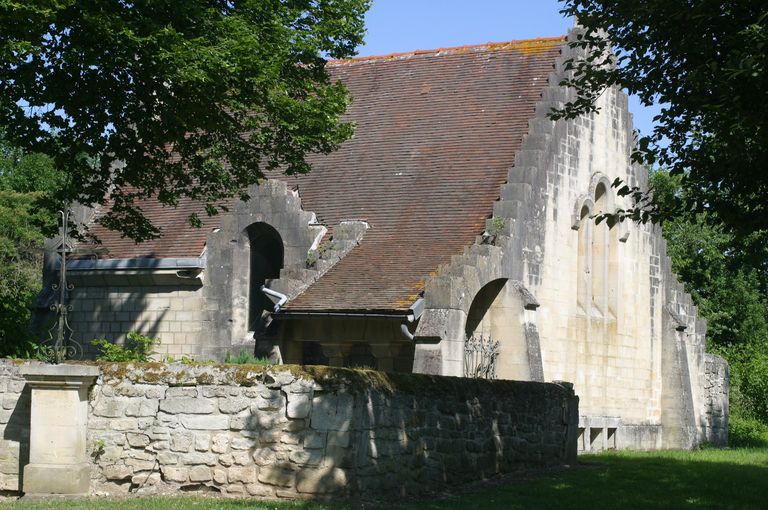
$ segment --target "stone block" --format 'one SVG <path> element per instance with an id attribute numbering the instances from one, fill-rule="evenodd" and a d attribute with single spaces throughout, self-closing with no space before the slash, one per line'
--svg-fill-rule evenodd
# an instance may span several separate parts
<path id="1" fill-rule="evenodd" d="M 217 434 L 213 436 L 211 443 L 211 450 L 216 453 L 224 453 L 228 450 L 229 444 L 229 436 L 226 434 Z"/>
<path id="2" fill-rule="evenodd" d="M 237 430 L 250 429 L 256 428 L 258 425 L 256 418 L 251 414 L 250 410 L 246 410 L 241 412 L 236 415 L 232 416 L 229 422 L 229 428 L 233 430 Z M 228 416 L 227 414 L 222 416 Z"/>
<path id="3" fill-rule="evenodd" d="M 50 464 L 27 464 L 24 468 L 24 479 L 22 489 L 26 496 L 61 494 L 88 494 L 91 478 L 91 466 L 87 464 L 58 466 Z"/>
<path id="4" fill-rule="evenodd" d="M 14 409 L 18 403 L 19 397 L 16 395 L 8 395 L 2 398 L 2 408 L 7 410 Z"/>
<path id="5" fill-rule="evenodd" d="M 249 495 L 260 498 L 274 498 L 275 492 L 273 488 L 256 483 L 257 484 L 250 484 L 245 487 Z"/>
<path id="6" fill-rule="evenodd" d="M 285 398 L 281 393 L 276 396 L 267 398 L 261 395 L 256 399 L 255 408 L 261 411 L 278 411 L 282 410 L 285 406 Z"/>
<path id="7" fill-rule="evenodd" d="M 287 408 L 286 413 L 288 418 L 293 419 L 303 419 L 308 417 L 312 408 L 312 404 L 311 395 L 308 393 L 289 393 L 287 399 Z"/>
<path id="8" fill-rule="evenodd" d="M 206 482 L 212 480 L 212 472 L 209 467 L 201 466 L 195 466 L 189 470 L 189 480 L 192 482 Z"/>
<path id="9" fill-rule="evenodd" d="M 254 444 L 253 440 L 246 438 L 232 438 L 230 442 L 230 447 L 234 450 L 247 450 L 251 448 Z"/>
<path id="10" fill-rule="evenodd" d="M 181 433 L 176 433 L 171 436 L 170 449 L 175 452 L 189 452 L 192 448 L 194 440 L 194 434 L 187 432 L 179 432 Z"/>
<path id="11" fill-rule="evenodd" d="M 104 467 L 101 471 L 105 478 L 112 481 L 119 480 L 125 480 L 130 479 L 133 473 L 132 469 L 122 464 L 112 464 Z"/>
<path id="12" fill-rule="evenodd" d="M 318 466 L 323 459 L 323 452 L 316 450 L 297 450 L 290 453 L 289 458 L 291 462 L 304 466 Z"/>
<path id="13" fill-rule="evenodd" d="M 184 465 L 204 465 L 213 466 L 217 464 L 218 460 L 217 456 L 211 453 L 193 452 L 192 453 L 182 454 L 179 457 L 179 462 Z"/>
<path id="14" fill-rule="evenodd" d="M 120 418 L 111 421 L 111 426 L 112 430 L 119 431 L 135 431 L 139 429 L 138 422 L 136 418 Z"/>
<path id="15" fill-rule="evenodd" d="M 161 470 L 163 477 L 166 482 L 174 482 L 183 483 L 188 481 L 189 477 L 189 470 L 184 467 L 162 467 Z"/>
<path id="16" fill-rule="evenodd" d="M 135 433 L 127 433 L 127 438 L 128 444 L 133 447 L 145 447 L 150 444 L 150 440 L 149 436 L 145 434 Z"/>
<path id="17" fill-rule="evenodd" d="M 156 416 L 159 404 L 159 399 L 145 399 L 141 399 L 136 401 L 132 401 L 125 409 L 125 415 L 129 417 L 149 417 Z"/>
<path id="18" fill-rule="evenodd" d="M 304 448 L 309 449 L 321 449 L 325 447 L 326 443 L 326 433 L 310 433 L 304 437 L 303 442 Z"/>
<path id="19" fill-rule="evenodd" d="M 158 462 L 163 466 L 168 465 L 174 465 L 178 463 L 179 457 L 178 455 L 173 453 L 167 452 L 159 452 L 157 457 Z"/>
<path id="20" fill-rule="evenodd" d="M 350 426 L 353 412 L 353 396 L 344 394 L 326 394 L 317 396 L 313 399 L 312 406 L 311 427 L 316 430 L 320 431 L 335 430 L 348 430 Z"/>
<path id="21" fill-rule="evenodd" d="M 205 398 L 187 397 L 180 397 L 178 398 L 167 398 L 159 403 L 160 410 L 170 414 L 210 414 L 214 412 L 216 408 L 214 401 Z"/>
<path id="22" fill-rule="evenodd" d="M 212 474 L 214 482 L 222 485 L 227 483 L 228 481 L 227 471 L 223 469 L 214 469 Z"/>
<path id="23" fill-rule="evenodd" d="M 202 452 L 206 452 L 211 449 L 211 436 L 203 432 L 195 435 L 195 450 Z"/>
<path id="24" fill-rule="evenodd" d="M 252 464 L 250 452 L 246 451 L 236 451 L 231 453 L 234 465 L 238 465 L 243 466 Z"/>
<path id="25" fill-rule="evenodd" d="M 92 413 L 94 416 L 110 418 L 119 418 L 126 415 L 126 410 L 130 402 L 128 399 L 110 398 L 104 398 L 97 402 L 93 409 Z"/>
<path id="26" fill-rule="evenodd" d="M 168 387 L 165 393 L 165 398 L 167 399 L 183 397 L 198 397 L 198 392 L 197 388 L 191 387 Z"/>
<path id="27" fill-rule="evenodd" d="M 228 470 L 228 477 L 229 483 L 241 482 L 247 484 L 255 483 L 257 479 L 257 475 L 258 471 L 256 467 L 230 467 Z"/>
<path id="28" fill-rule="evenodd" d="M 270 465 L 275 463 L 277 459 L 277 455 L 275 451 L 270 448 L 256 448 L 252 454 L 252 458 L 255 463 L 260 466 Z"/>
<path id="29" fill-rule="evenodd" d="M 311 469 L 307 468 L 298 472 L 296 478 L 296 490 L 301 493 L 314 494 L 332 493 L 342 491 L 348 486 L 348 477 L 346 471 L 338 468 L 327 468 Z"/>
<path id="30" fill-rule="evenodd" d="M 219 409 L 221 413 L 228 414 L 235 414 L 240 412 L 248 408 L 251 404 L 250 399 L 240 397 L 236 398 L 231 397 L 227 398 L 219 398 Z"/>
<path id="31" fill-rule="evenodd" d="M 265 466 L 260 468 L 258 475 L 258 481 L 265 484 L 282 487 L 289 487 L 293 486 L 295 474 L 292 470 L 286 469 L 280 466 Z"/>
<path id="32" fill-rule="evenodd" d="M 229 415 L 180 415 L 180 423 L 186 428 L 190 430 L 227 430 L 230 426 L 230 419 Z"/>

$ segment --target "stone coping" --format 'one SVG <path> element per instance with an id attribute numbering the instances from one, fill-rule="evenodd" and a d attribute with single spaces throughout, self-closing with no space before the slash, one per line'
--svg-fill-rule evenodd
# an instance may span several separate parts
<path id="1" fill-rule="evenodd" d="M 70 378 L 75 378 L 79 377 L 86 378 L 91 378 L 98 377 L 101 373 L 99 366 L 80 364 L 59 364 L 55 365 L 38 362 L 30 362 L 24 364 L 19 367 L 19 374 L 28 379 L 39 377 L 47 379 Z"/>

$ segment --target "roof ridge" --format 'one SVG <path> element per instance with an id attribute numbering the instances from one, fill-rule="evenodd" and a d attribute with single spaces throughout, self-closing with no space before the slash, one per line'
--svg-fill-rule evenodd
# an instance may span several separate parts
<path id="1" fill-rule="evenodd" d="M 388 54 L 355 57 L 343 59 L 336 59 L 330 60 L 326 63 L 333 65 L 380 60 L 385 60 L 422 55 L 437 54 L 445 52 L 455 52 L 486 48 L 490 50 L 513 49 L 531 49 L 535 46 L 551 47 L 556 43 L 561 43 L 567 41 L 567 35 L 560 35 L 562 36 L 545 37 L 498 42 L 489 42 L 477 44 L 456 46 L 422 50 L 420 49 L 404 52 L 396 52 Z"/>

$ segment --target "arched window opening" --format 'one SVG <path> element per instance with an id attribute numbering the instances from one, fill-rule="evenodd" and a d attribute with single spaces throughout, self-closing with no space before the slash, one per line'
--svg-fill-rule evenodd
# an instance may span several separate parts
<path id="1" fill-rule="evenodd" d="M 265 223 L 255 223 L 246 228 L 246 232 L 249 242 L 250 259 L 249 268 L 249 331 L 255 331 L 262 320 L 264 311 L 272 311 L 274 304 L 261 290 L 261 286 L 265 284 L 267 280 L 279 278 L 283 265 L 284 253 L 283 242 L 278 232 L 272 227 Z"/>
<path id="2" fill-rule="evenodd" d="M 608 312 L 609 257 L 610 245 L 610 232 L 606 221 L 602 221 L 595 225 L 591 243 L 592 259 L 592 306 L 600 313 L 604 315 Z M 608 191 L 605 184 L 600 182 L 595 189 L 595 216 L 608 212 Z"/>
<path id="3" fill-rule="evenodd" d="M 591 217 L 589 205 L 584 204 L 579 212 L 578 260 L 577 305 L 586 313 L 589 311 L 592 299 L 592 268 L 593 260 L 592 239 L 594 226 Z"/>

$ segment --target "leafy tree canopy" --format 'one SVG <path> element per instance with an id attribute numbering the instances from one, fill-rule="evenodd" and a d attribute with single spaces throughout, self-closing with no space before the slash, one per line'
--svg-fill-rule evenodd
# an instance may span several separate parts
<path id="1" fill-rule="evenodd" d="M 63 175 L 56 171 L 50 158 L 39 154 L 25 154 L 0 138 L 0 356 L 29 356 L 33 351 L 33 338 L 28 328 L 31 308 L 35 297 L 40 290 L 44 232 L 52 232 L 56 226 L 57 215 L 45 206 L 46 200 L 63 182 Z"/>
<path id="2" fill-rule="evenodd" d="M 309 171 L 305 156 L 312 152 L 329 153 L 352 134 L 352 126 L 339 120 L 350 99 L 343 85 L 329 81 L 324 59 L 352 56 L 364 33 L 363 17 L 370 0 L 187 0 L 183 1 L 63 0 L 0 1 L 0 125 L 6 126 L 9 140 L 27 151 L 48 155 L 68 176 L 56 195 L 58 200 L 95 204 L 111 199 L 115 207 L 101 222 L 139 241 L 159 234 L 143 215 L 137 201 L 150 196 L 171 207 L 185 196 L 203 202 L 211 215 L 231 195 L 247 199 L 245 188 L 263 178 L 265 170 L 280 168 L 289 174 Z"/>
<path id="3" fill-rule="evenodd" d="M 577 97 L 554 115 L 569 118 L 595 110 L 595 101 L 606 87 L 617 85 L 638 96 L 644 104 L 660 103 L 664 106 L 656 119 L 658 123 L 652 134 L 641 139 L 635 156 L 636 160 L 661 166 L 680 176 L 685 192 L 661 209 L 629 211 L 626 216 L 644 220 L 670 218 L 683 211 L 709 211 L 708 219 L 722 223 L 723 229 L 741 238 L 757 235 L 765 238 L 768 231 L 768 72 L 768 5 L 762 0 L 564 0 L 563 13 L 577 18 L 584 30 L 572 46 L 583 49 L 583 56 L 572 59 L 567 64 L 575 73 L 566 83 L 576 89 Z M 625 195 L 636 191 L 623 187 Z"/>

